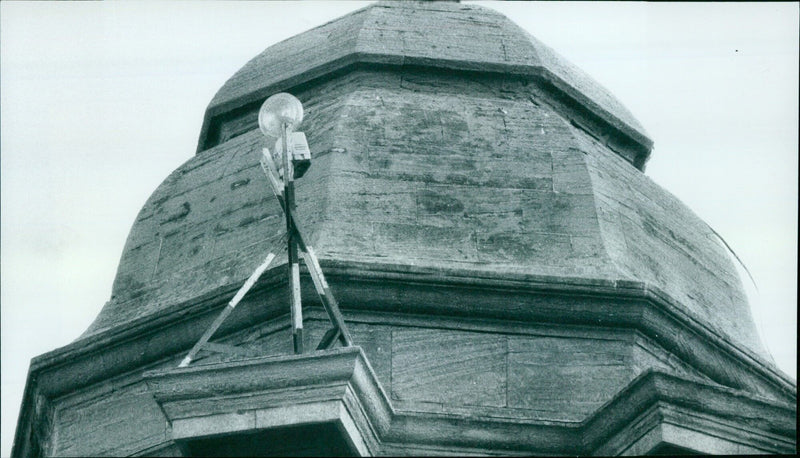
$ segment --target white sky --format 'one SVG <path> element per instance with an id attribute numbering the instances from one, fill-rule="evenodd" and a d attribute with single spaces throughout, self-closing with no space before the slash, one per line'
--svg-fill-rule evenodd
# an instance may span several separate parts
<path id="1" fill-rule="evenodd" d="M 113 2 L 19 3 L 0 1 L 1 114 L 2 285 L 2 439 L 0 455 L 9 455 L 29 361 L 33 357 L 69 343 L 82 333 L 108 299 L 125 238 L 139 210 L 164 177 L 194 154 L 205 106 L 228 77 L 267 46 L 363 6 L 363 2 L 243 3 L 188 2 Z M 796 379 L 798 122 L 798 4 L 762 4 L 499 2 L 487 5 L 502 12 L 609 88 L 637 117 L 656 143 L 646 174 L 680 198 L 727 240 L 754 275 L 760 294 L 750 288 L 755 319 L 766 344 L 780 368 Z"/>

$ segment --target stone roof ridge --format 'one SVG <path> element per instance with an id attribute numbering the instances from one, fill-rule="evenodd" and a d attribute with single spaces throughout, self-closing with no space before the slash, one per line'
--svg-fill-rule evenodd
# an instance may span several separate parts
<path id="1" fill-rule="evenodd" d="M 334 23 L 340 22 L 344 18 L 362 15 L 368 10 L 376 5 L 374 3 L 353 11 L 344 16 L 340 16 L 326 22 L 286 38 L 269 46 L 265 50 L 253 57 L 241 68 L 227 79 L 217 91 L 209 104 L 209 108 L 216 106 L 225 101 L 225 97 L 231 86 L 248 68 L 257 65 L 266 57 L 269 52 L 278 48 L 285 47 L 295 42 L 300 37 L 317 32 Z"/>
<path id="2" fill-rule="evenodd" d="M 606 112 L 605 114 L 631 126 L 649 140 L 650 136 L 644 128 L 628 109 L 605 87 L 595 80 L 592 76 L 512 21 L 506 18 L 508 22 L 517 27 L 527 36 L 534 48 L 542 66 L 569 84 L 580 90 L 587 86 L 591 86 L 592 93 L 587 101 L 595 103 L 600 102 L 598 108 Z M 595 101 L 591 99 L 601 99 Z"/>

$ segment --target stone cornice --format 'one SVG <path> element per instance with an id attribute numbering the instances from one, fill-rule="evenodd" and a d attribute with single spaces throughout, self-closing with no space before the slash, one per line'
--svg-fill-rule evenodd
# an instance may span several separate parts
<path id="1" fill-rule="evenodd" d="M 735 344 L 721 332 L 687 313 L 685 309 L 660 290 L 646 283 L 631 280 L 591 279 L 576 277 L 558 277 L 483 269 L 421 266 L 338 260 L 321 260 L 326 274 L 338 295 L 347 293 L 348 283 L 355 281 L 400 283 L 405 288 L 416 285 L 431 288 L 443 287 L 495 294 L 534 294 L 538 296 L 580 297 L 587 300 L 594 298 L 607 300 L 620 299 L 627 305 L 642 299 L 699 336 L 707 337 L 716 348 L 741 361 L 768 378 L 788 395 L 796 398 L 796 382 L 752 351 Z M 105 351 L 153 332 L 164 331 L 178 333 L 177 325 L 198 315 L 216 310 L 238 289 L 238 285 L 228 285 L 187 303 L 176 304 L 157 314 L 146 316 L 123 325 L 95 334 L 34 358 L 31 363 L 31 374 L 55 368 L 65 363 L 74 363 L 77 357 Z M 546 307 L 523 310 L 481 309 L 469 310 L 483 316 L 519 320 L 538 320 L 638 327 L 644 324 L 640 312 L 631 313 L 621 306 L 618 313 L 603 316 L 599 313 L 584 314 L 582 310 L 566 309 Z M 252 294 L 279 288 L 284 282 L 281 266 L 276 266 L 264 275 Z M 424 312 L 445 314 L 457 312 L 441 304 L 427 306 Z M 666 331 L 661 335 L 644 332 L 660 343 L 670 337 Z M 344 307 L 363 307 L 345 301 Z M 563 316 L 557 313 L 569 312 L 573 317 Z M 392 298 L 383 298 L 391 306 Z M 376 297 L 369 303 L 373 304 L 381 297 Z M 510 317 L 507 312 L 520 312 Z"/>
<path id="2" fill-rule="evenodd" d="M 496 272 L 349 261 L 323 261 L 323 268 L 347 315 L 347 308 L 421 314 L 482 317 L 498 320 L 557 322 L 568 324 L 631 327 L 637 329 L 714 381 L 750 392 L 760 393 L 789 402 L 796 402 L 796 386 L 794 381 L 751 351 L 736 345 L 722 334 L 691 316 L 662 292 L 641 282 L 540 276 L 511 272 Z M 187 349 L 236 290 L 236 285 L 228 285 L 186 304 L 176 304 L 159 313 L 84 338 L 32 360 L 20 414 L 15 444 L 27 441 L 31 424 L 41 422 L 40 413 L 47 411 L 48 400 L 101 379 L 125 372 Z M 278 267 L 265 274 L 251 294 L 261 295 L 282 285 L 283 271 Z M 433 300 L 428 295 L 440 298 L 443 291 L 451 298 L 450 303 Z M 278 307 L 262 312 L 263 317 L 280 315 Z M 392 294 L 399 288 L 407 292 L 402 298 Z"/>
<path id="3" fill-rule="evenodd" d="M 264 357 L 235 362 L 204 365 L 144 373 L 144 379 L 172 426 L 172 435 L 175 440 L 187 440 L 197 436 L 211 435 L 309 423 L 337 422 L 354 448 L 362 454 L 378 454 L 380 438 L 388 431 L 393 412 L 391 406 L 363 352 L 357 346 L 294 356 Z"/>
<path id="4" fill-rule="evenodd" d="M 617 454 L 632 450 L 644 453 L 664 444 L 707 453 L 791 453 L 795 445 L 791 438 L 795 432 L 794 409 L 790 405 L 748 395 L 742 392 L 653 371 L 643 373 L 582 423 L 530 421 L 515 417 L 469 416 L 431 412 L 411 412 L 393 407 L 362 351 L 356 347 L 294 356 L 270 357 L 146 373 L 145 378 L 151 391 L 172 425 L 172 439 L 184 442 L 212 435 L 244 433 L 260 429 L 307 423 L 335 422 L 361 455 L 384 453 L 409 445 L 420 450 L 488 452 L 492 450 L 506 450 L 512 453 Z M 702 442 L 686 442 L 693 435 L 702 435 Z"/>
<path id="5" fill-rule="evenodd" d="M 640 375 L 583 423 L 585 449 L 597 455 L 639 454 L 646 453 L 650 448 L 638 449 L 634 446 L 653 430 L 667 424 L 697 433 L 716 437 L 716 441 L 707 439 L 701 442 L 671 444 L 703 453 L 720 454 L 742 454 L 769 451 L 773 453 L 794 453 L 795 442 L 789 439 L 796 435 L 796 410 L 792 405 L 750 395 L 723 387 L 685 379 L 649 369 Z M 659 441 L 669 440 L 664 431 L 657 431 Z M 686 417 L 695 417 L 693 422 Z"/>

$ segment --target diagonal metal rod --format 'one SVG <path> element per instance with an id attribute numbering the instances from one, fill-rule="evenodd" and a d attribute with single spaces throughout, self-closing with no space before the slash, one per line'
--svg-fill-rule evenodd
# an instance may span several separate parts
<path id="1" fill-rule="evenodd" d="M 338 337 L 345 346 L 353 346 L 352 339 L 347 329 L 342 315 L 339 308 L 338 303 L 333 295 L 323 274 L 317 258 L 311 246 L 306 246 L 306 250 L 303 253 L 304 260 L 307 266 L 316 290 L 324 307 L 335 327 L 339 329 Z"/>
<path id="2" fill-rule="evenodd" d="M 269 253 L 265 260 L 251 275 L 237 292 L 233 298 L 218 316 L 212 324 L 201 337 L 198 341 L 179 365 L 179 367 L 184 367 L 188 366 L 198 353 L 238 304 L 244 296 L 254 285 L 258 279 L 265 271 L 275 258 L 275 254 Z"/>
<path id="3" fill-rule="evenodd" d="M 291 229 L 294 233 L 294 238 L 302 253 L 306 265 L 312 278 L 315 288 L 326 311 L 333 325 L 340 330 L 338 336 L 344 346 L 352 346 L 353 342 L 335 298 L 328 285 L 312 247 L 306 244 L 302 229 L 296 220 L 292 217 Z M 274 162 L 271 157 L 269 150 L 265 148 L 260 162 L 263 170 L 268 179 L 273 192 L 281 207 L 285 211 L 286 206 L 280 181 L 276 179 L 277 172 Z"/>
<path id="4" fill-rule="evenodd" d="M 291 166 L 283 168 L 286 185 L 276 178 L 278 174 L 268 149 L 264 148 L 260 163 L 274 194 L 287 218 L 287 231 L 285 235 L 287 239 L 292 278 L 292 321 L 294 348 L 296 353 L 302 353 L 302 318 L 299 297 L 299 272 L 297 258 L 299 249 L 311 276 L 316 290 L 327 313 L 334 327 L 326 333 L 317 349 L 329 348 L 338 339 L 346 346 L 352 346 L 353 342 L 337 303 L 328 285 L 312 247 L 306 244 L 302 231 L 291 213 L 293 200 L 293 180 L 288 179 Z M 209 340 L 275 258 L 275 254 L 269 253 L 265 260 L 246 281 L 181 362 L 178 367 L 187 367 L 205 345 L 219 350 L 227 346 L 221 345 L 209 344 Z M 284 134 L 284 157 L 288 159 L 288 150 Z M 287 208 L 284 192 L 289 196 L 290 207 Z M 292 248 L 294 248 L 294 262 L 292 262 Z"/>
<path id="5" fill-rule="evenodd" d="M 316 349 L 317 350 L 322 350 L 327 349 L 332 347 L 335 342 L 341 334 L 339 327 L 332 327 L 324 334 Z"/>

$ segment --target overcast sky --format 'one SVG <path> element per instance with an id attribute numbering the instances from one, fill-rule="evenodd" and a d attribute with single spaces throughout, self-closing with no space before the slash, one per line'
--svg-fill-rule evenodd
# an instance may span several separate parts
<path id="1" fill-rule="evenodd" d="M 194 154 L 205 106 L 228 77 L 267 46 L 363 6 L 361 2 L 245 3 L 182 2 L 166 3 L 34 3 L 0 2 L 1 114 L 2 286 L 2 456 L 9 454 L 30 358 L 70 343 L 84 331 L 107 300 L 125 240 L 138 211 L 163 179 Z M 798 4 L 723 4 L 478 2 L 502 12 L 585 71 L 615 94 L 641 122 L 656 143 L 646 174 L 682 200 L 727 240 L 754 276 L 758 291 L 744 278 L 762 339 L 781 369 L 796 379 L 798 119 Z"/>

